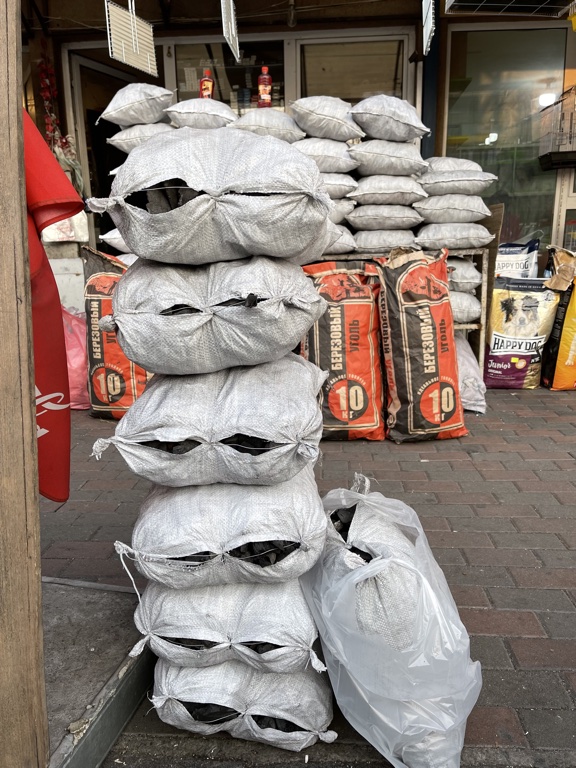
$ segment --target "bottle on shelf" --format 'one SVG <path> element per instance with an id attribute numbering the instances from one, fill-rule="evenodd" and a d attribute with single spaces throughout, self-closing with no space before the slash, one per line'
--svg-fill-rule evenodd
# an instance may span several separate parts
<path id="1" fill-rule="evenodd" d="M 211 76 L 211 69 L 204 69 L 203 76 L 200 81 L 200 98 L 213 98 L 214 85 L 214 81 Z"/>
<path id="2" fill-rule="evenodd" d="M 262 66 L 261 73 L 258 78 L 258 99 L 257 104 L 258 108 L 266 108 L 272 106 L 272 79 L 269 74 L 269 70 L 267 66 Z"/>

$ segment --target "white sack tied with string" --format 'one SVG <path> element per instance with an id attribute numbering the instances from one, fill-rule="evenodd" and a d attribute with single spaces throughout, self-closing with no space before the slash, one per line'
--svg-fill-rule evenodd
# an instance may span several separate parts
<path id="1" fill-rule="evenodd" d="M 297 579 L 281 583 L 244 584 L 240 583 L 177 590 L 150 581 L 135 612 L 135 626 L 145 636 L 136 645 L 130 655 L 137 656 L 148 643 L 155 654 L 174 665 L 199 668 L 236 660 L 263 672 L 288 673 L 303 671 L 311 666 L 318 671 L 325 670 L 312 647 L 317 637 L 317 631 L 299 583 Z"/>
<path id="2" fill-rule="evenodd" d="M 239 259 L 254 255 L 265 255 L 304 263 L 322 254 L 331 240 L 326 223 L 331 204 L 315 163 L 287 143 L 273 137 L 226 129 L 200 130 L 181 128 L 149 141 L 133 150 L 114 178 L 110 198 L 92 198 L 87 202 L 93 212 L 109 213 L 130 250 L 142 258 L 177 264 L 201 264 Z M 149 204 L 154 213 L 131 203 L 131 194 L 153 189 L 156 196 L 172 187 L 174 201 L 160 209 Z"/>
<path id="3" fill-rule="evenodd" d="M 187 376 L 155 375 L 148 383 L 144 392 L 118 423 L 113 437 L 95 441 L 92 454 L 98 458 L 109 445 L 115 445 L 133 472 L 155 483 L 168 486 L 205 485 L 215 483 L 236 483 L 254 485 L 270 485 L 288 480 L 309 464 L 314 464 L 318 458 L 322 427 L 322 416 L 316 397 L 327 374 L 301 357 L 291 353 L 280 360 L 255 366 L 234 368 L 212 373 Z"/>
<path id="4" fill-rule="evenodd" d="M 435 561 L 416 513 L 402 502 L 369 492 L 367 479 L 357 475 L 357 488 L 364 486 L 365 493 L 343 489 L 331 491 L 324 499 L 325 509 L 342 532 L 346 540 L 329 524 L 327 543 L 322 557 L 311 571 L 301 577 L 302 586 L 320 633 L 326 663 L 338 703 L 346 718 L 397 768 L 458 768 L 467 717 L 478 697 L 481 686 L 480 665 L 470 660 L 469 640 L 443 574 Z"/>
<path id="5" fill-rule="evenodd" d="M 131 547 L 117 541 L 116 548 L 122 557 L 127 556 L 145 577 L 174 589 L 197 588 L 220 584 L 284 582 L 297 578 L 316 563 L 324 546 L 327 521 L 317 489 L 312 468 L 308 467 L 290 480 L 273 486 L 247 486 L 228 484 L 174 488 L 155 486 L 145 500 L 133 531 Z M 242 547 L 253 542 L 265 543 L 264 551 L 275 556 L 268 558 L 242 556 Z"/>
<path id="6" fill-rule="evenodd" d="M 259 672 L 240 662 L 233 661 L 203 669 L 196 669 L 172 666 L 160 659 L 156 666 L 152 702 L 161 720 L 175 727 L 208 736 L 223 730 L 236 738 L 260 742 L 291 751 L 299 751 L 319 741 L 331 743 L 338 737 L 335 732 L 327 730 L 332 720 L 332 694 L 326 677 L 311 669 L 289 675 Z M 214 704 L 234 710 L 226 715 L 231 718 L 226 720 L 216 714 L 209 723 L 194 718 L 186 706 L 193 704 Z M 293 724 L 297 730 L 289 732 L 268 726 L 270 717 Z"/>
<path id="7" fill-rule="evenodd" d="M 176 375 L 206 373 L 238 366 L 260 364 L 278 359 L 290 352 L 325 311 L 327 306 L 301 268 L 284 261 L 255 257 L 251 259 L 201 266 L 172 266 L 141 260 L 122 276 L 113 295 L 113 314 L 100 319 L 100 327 L 107 331 L 116 330 L 118 342 L 128 358 L 150 372 Z"/>

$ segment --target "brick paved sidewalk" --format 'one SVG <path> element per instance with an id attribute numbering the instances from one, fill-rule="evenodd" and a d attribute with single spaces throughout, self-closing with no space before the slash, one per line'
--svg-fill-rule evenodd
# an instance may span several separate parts
<path id="1" fill-rule="evenodd" d="M 472 637 L 473 656 L 483 663 L 484 686 L 478 705 L 470 717 L 463 765 L 476 768 L 503 767 L 575 768 L 576 764 L 576 392 L 526 391 L 489 391 L 486 417 L 468 416 L 469 437 L 457 440 L 410 444 L 355 442 L 323 443 L 324 457 L 317 473 L 321 492 L 350 483 L 356 470 L 373 478 L 373 489 L 411 504 L 419 514 L 437 558 L 447 576 L 463 620 Z M 84 411 L 73 413 L 72 494 L 65 505 L 41 502 L 43 575 L 129 585 L 112 545 L 117 538 L 127 543 L 148 483 L 131 474 L 113 447 L 104 453 L 100 462 L 90 457 L 92 442 L 111 433 L 115 424 L 90 418 Z"/>

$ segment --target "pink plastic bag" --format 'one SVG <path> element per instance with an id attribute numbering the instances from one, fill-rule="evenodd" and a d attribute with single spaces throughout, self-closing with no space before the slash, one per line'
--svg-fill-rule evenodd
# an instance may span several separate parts
<path id="1" fill-rule="evenodd" d="M 88 369 L 86 331 L 86 322 L 84 313 L 75 314 L 62 306 L 62 312 L 65 337 L 70 394 L 70 409 L 90 409 L 90 401 L 88 391 Z"/>

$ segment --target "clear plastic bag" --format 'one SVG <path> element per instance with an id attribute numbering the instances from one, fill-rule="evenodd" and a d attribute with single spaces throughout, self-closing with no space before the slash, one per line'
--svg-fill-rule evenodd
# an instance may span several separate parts
<path id="1" fill-rule="evenodd" d="M 404 503 L 370 492 L 367 479 L 359 475 L 354 488 L 363 486 L 364 491 L 336 489 L 324 497 L 324 508 L 344 534 L 331 525 L 324 554 L 311 571 L 300 577 L 304 592 L 319 630 L 326 662 L 338 704 L 348 721 L 396 767 L 401 768 L 459 768 L 466 719 L 477 699 L 481 688 L 480 664 L 469 659 L 469 640 L 442 572 L 435 561 L 416 513 Z M 349 528 L 342 527 L 341 519 L 348 520 Z"/>

